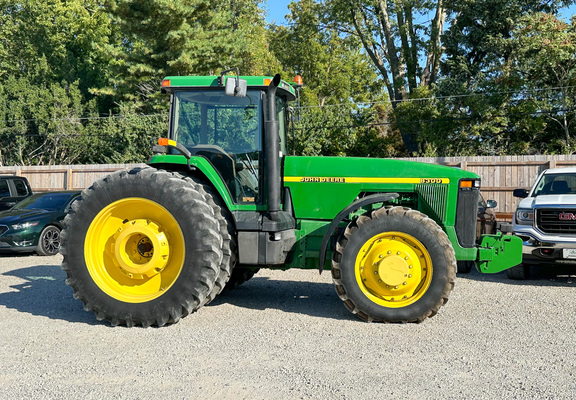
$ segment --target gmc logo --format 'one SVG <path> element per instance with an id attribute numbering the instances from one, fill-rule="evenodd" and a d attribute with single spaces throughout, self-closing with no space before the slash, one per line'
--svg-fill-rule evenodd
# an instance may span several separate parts
<path id="1" fill-rule="evenodd" d="M 559 220 L 576 220 L 576 215 L 572 213 L 560 213 L 558 216 Z"/>

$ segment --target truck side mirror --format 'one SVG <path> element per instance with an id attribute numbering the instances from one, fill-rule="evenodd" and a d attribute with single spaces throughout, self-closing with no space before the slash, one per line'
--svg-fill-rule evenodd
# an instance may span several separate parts
<path id="1" fill-rule="evenodd" d="M 523 198 L 529 197 L 528 196 L 528 192 L 526 189 L 520 188 L 518 189 L 514 189 L 513 194 L 514 197 Z"/>
<path id="2" fill-rule="evenodd" d="M 228 77 L 225 84 L 225 94 L 229 96 L 238 97 L 246 97 L 247 91 L 247 81 L 244 79 Z"/>
<path id="3" fill-rule="evenodd" d="M 497 206 L 497 201 L 493 200 L 487 200 L 486 203 L 487 204 L 487 208 L 496 208 Z"/>

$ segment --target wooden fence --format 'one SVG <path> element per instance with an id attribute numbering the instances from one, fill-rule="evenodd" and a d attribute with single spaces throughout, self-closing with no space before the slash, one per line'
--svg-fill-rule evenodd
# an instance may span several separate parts
<path id="1" fill-rule="evenodd" d="M 93 182 L 106 176 L 112 172 L 121 169 L 128 169 L 139 166 L 143 166 L 146 164 L 104 164 L 100 165 L 82 165 L 60 166 L 16 166 L 0 167 L 0 175 L 14 175 L 27 177 L 34 192 L 41 192 L 46 191 L 83 189 L 90 186 Z"/>
<path id="2" fill-rule="evenodd" d="M 497 200 L 498 205 L 496 209 L 499 219 L 509 219 L 518 204 L 519 199 L 512 197 L 512 191 L 516 188 L 530 188 L 538 174 L 548 168 L 576 166 L 576 156 L 568 155 L 558 156 L 515 156 L 493 157 L 468 157 L 406 158 L 408 160 L 439 164 L 467 170 L 477 173 L 482 178 L 482 192 L 485 199 Z M 143 164 L 106 164 L 104 165 L 82 165 L 64 166 L 0 167 L 0 174 L 7 174 L 23 176 L 27 177 L 34 191 L 43 191 L 69 189 L 83 189 L 91 185 L 95 181 L 116 170 L 145 165 Z"/>

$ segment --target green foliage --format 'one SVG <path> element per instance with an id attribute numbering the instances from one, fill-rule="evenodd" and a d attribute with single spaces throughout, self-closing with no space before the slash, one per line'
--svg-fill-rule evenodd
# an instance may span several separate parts
<path id="1" fill-rule="evenodd" d="M 126 105 L 122 106 L 119 114 L 103 118 L 93 113 L 93 103 L 81 104 L 82 97 L 77 83 L 69 84 L 52 84 L 48 86 L 33 86 L 27 78 L 18 78 L 10 77 L 0 88 L 0 161 L 0 165 L 45 165 L 64 164 L 144 162 L 150 154 L 153 137 L 163 136 L 165 130 L 167 115 L 149 116 L 140 116 Z M 92 117 L 83 117 L 91 113 Z"/>
<path id="2" fill-rule="evenodd" d="M 238 66 L 243 75 L 271 75 L 280 71 L 287 81 L 298 73 L 305 80 L 294 109 L 289 153 L 308 155 L 364 156 L 453 155 L 552 154 L 576 152 L 576 32 L 576 18 L 569 22 L 557 19 L 558 7 L 573 4 L 575 0 L 491 0 L 487 1 L 457 0 L 427 2 L 412 0 L 377 1 L 373 0 L 292 1 L 287 26 L 267 26 L 260 1 L 214 0 L 149 0 L 0 0 L 0 165 L 138 162 L 147 160 L 153 138 L 166 135 L 168 98 L 160 95 L 159 86 L 163 76 L 217 74 L 224 69 Z"/>
<path id="3" fill-rule="evenodd" d="M 309 0 L 303 0 L 289 4 L 288 26 L 273 26 L 270 33 L 271 49 L 288 76 L 302 75 L 304 86 L 300 91 L 300 106 L 295 123 L 295 154 L 337 156 L 353 155 L 388 156 L 395 154 L 401 150 L 389 146 L 390 134 L 389 130 L 375 128 L 384 121 L 380 117 L 386 117 L 372 103 L 386 100 L 383 83 L 379 79 L 368 58 L 361 50 L 361 44 L 356 37 L 343 35 L 329 24 L 327 10 L 322 4 Z"/>
<path id="4" fill-rule="evenodd" d="M 276 63 L 266 50 L 264 20 L 262 12 L 254 0 L 241 2 L 233 0 L 210 1 L 206 0 L 185 0 L 176 2 L 169 0 L 136 1 L 132 0 L 113 0 L 109 7 L 112 20 L 122 38 L 119 46 L 115 45 L 110 46 L 111 67 L 117 73 L 111 82 L 123 98 L 137 103 L 148 110 L 162 110 L 165 106 L 164 99 L 158 99 L 161 79 L 166 76 L 181 75 L 214 75 L 231 67 L 242 67 L 242 74 L 255 74 L 269 71 Z"/>

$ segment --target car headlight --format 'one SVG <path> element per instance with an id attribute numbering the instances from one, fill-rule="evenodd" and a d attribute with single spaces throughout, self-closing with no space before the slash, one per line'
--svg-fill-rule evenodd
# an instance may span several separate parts
<path id="1" fill-rule="evenodd" d="M 27 222 L 10 225 L 13 230 L 22 230 L 30 228 L 37 225 L 38 223 L 38 221 L 34 222 Z"/>
<path id="2" fill-rule="evenodd" d="M 518 209 L 516 212 L 516 223 L 520 225 L 531 225 L 533 224 L 534 216 L 534 211 L 531 209 Z"/>

